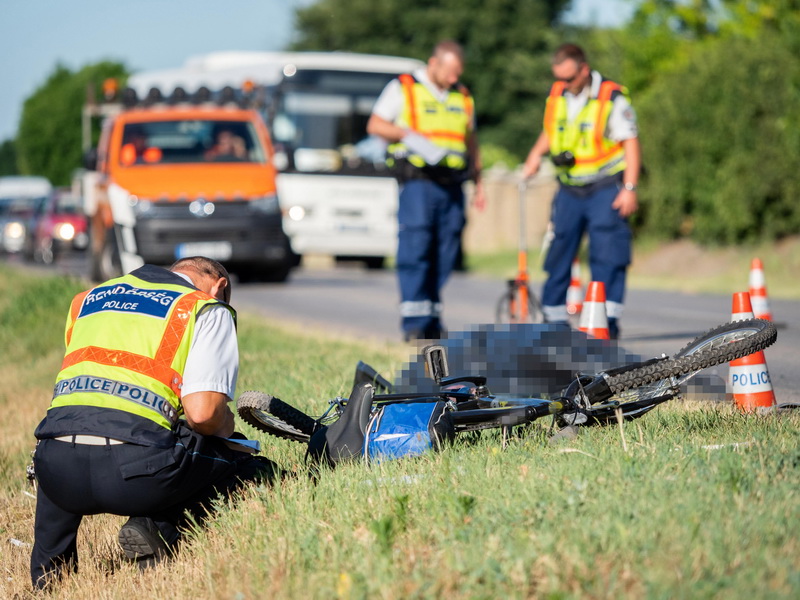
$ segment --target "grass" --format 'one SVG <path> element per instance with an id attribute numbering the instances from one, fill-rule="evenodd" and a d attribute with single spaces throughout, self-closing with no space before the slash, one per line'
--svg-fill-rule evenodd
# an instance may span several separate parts
<path id="1" fill-rule="evenodd" d="M 795 237 L 776 243 L 754 244 L 722 248 L 705 248 L 686 242 L 666 243 L 650 239 L 636 239 L 628 280 L 629 288 L 679 291 L 689 293 L 729 293 L 748 289 L 751 260 L 757 257 L 763 261 L 767 289 L 770 298 L 800 300 L 800 237 Z M 502 251 L 482 254 L 472 253 L 467 256 L 467 266 L 471 271 L 501 277 L 512 277 L 516 274 L 517 254 L 515 248 Z M 531 280 L 543 283 L 545 276 L 542 267 L 543 258 L 538 247 L 531 247 L 529 251 L 529 271 Z M 585 245 L 581 252 L 582 276 L 586 282 L 589 275 Z"/>
<path id="2" fill-rule="evenodd" d="M 723 404 L 673 402 L 626 426 L 588 429 L 575 439 L 550 445 L 544 423 L 533 426 L 503 447 L 497 434 L 460 438 L 452 448 L 416 459 L 369 465 L 356 464 L 325 473 L 315 486 L 306 476 L 302 445 L 265 436 L 242 424 L 242 431 L 261 440 L 264 454 L 293 472 L 280 486 L 249 488 L 236 503 L 224 504 L 206 531 L 188 536 L 175 561 L 142 574 L 126 563 L 114 541 L 123 517 L 104 515 L 85 518 L 79 537 L 81 571 L 45 597 L 85 599 L 134 597 L 222 599 L 281 598 L 676 598 L 797 598 L 800 588 L 800 415 L 789 413 L 767 417 L 742 416 Z M 61 359 L 63 316 L 78 281 L 32 278 L 0 266 L 0 340 L 9 351 L 0 369 L 5 384 L 0 401 L 4 416 L 0 429 L 0 482 L 1 598 L 28 598 L 28 566 L 35 502 L 23 476 L 34 441 L 31 433 L 49 404 L 50 388 Z M 349 391 L 355 362 L 361 358 L 387 374 L 397 371 L 407 357 L 400 346 L 361 346 L 266 324 L 246 313 L 240 317 L 241 372 L 239 390 L 262 389 L 309 410 L 319 411 L 327 397 Z"/>

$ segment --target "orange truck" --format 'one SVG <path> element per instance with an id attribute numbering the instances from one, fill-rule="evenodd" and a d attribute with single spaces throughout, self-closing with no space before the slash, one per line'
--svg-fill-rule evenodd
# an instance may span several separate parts
<path id="1" fill-rule="evenodd" d="M 228 88 L 215 94 L 204 88 L 189 96 L 180 87 L 166 93 L 154 88 L 141 100 L 130 87 L 119 93 L 107 82 L 104 94 L 113 101 L 100 104 L 90 100 L 84 108 L 84 143 L 86 171 L 82 174 L 83 205 L 90 222 L 90 276 L 98 282 L 125 273 L 145 263 L 168 265 L 180 257 L 202 255 L 219 260 L 242 280 L 285 281 L 296 261 L 283 228 L 276 188 L 276 176 L 271 139 L 259 111 L 249 105 L 245 91 Z M 91 125 L 99 116 L 103 120 L 97 148 L 91 147 Z"/>

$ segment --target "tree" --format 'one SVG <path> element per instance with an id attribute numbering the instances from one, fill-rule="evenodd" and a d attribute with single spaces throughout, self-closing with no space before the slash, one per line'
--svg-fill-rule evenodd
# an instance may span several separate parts
<path id="1" fill-rule="evenodd" d="M 559 17 L 569 6 L 570 0 L 386 0 L 321 0 L 306 8 L 298 10 L 296 16 L 298 39 L 294 46 L 296 50 L 347 51 L 405 56 L 426 60 L 436 42 L 448 38 L 457 40 L 464 46 L 466 57 L 464 81 L 475 97 L 481 142 L 500 145 L 520 157 L 525 155 L 540 129 L 544 103 L 552 80 L 549 66 L 550 52 L 560 41 L 555 29 Z"/>
<path id="2" fill-rule="evenodd" d="M 122 64 L 113 62 L 101 62 L 93 65 L 89 65 L 74 73 L 62 65 L 57 65 L 44 84 L 25 100 L 15 145 L 17 150 L 19 171 L 24 174 L 44 175 L 55 185 L 68 185 L 75 169 L 80 167 L 82 162 L 81 135 L 81 109 L 86 99 L 87 87 L 90 83 L 98 90 L 106 78 L 115 77 L 123 80 L 127 75 L 127 70 Z"/>
<path id="3" fill-rule="evenodd" d="M 645 163 L 648 173 L 644 205 L 646 228 L 659 236 L 678 237 L 688 235 L 701 242 L 725 244 L 775 238 L 800 232 L 800 212 L 796 200 L 800 192 L 800 177 L 797 172 L 796 158 L 800 153 L 800 66 L 790 45 L 783 37 L 765 34 L 758 37 L 756 43 L 743 37 L 732 37 L 699 44 L 685 66 L 659 78 L 639 104 Z"/>
<path id="4" fill-rule="evenodd" d="M 17 168 L 17 161 L 15 145 L 13 140 L 9 139 L 0 143 L 0 176 L 9 175 L 17 175 L 19 172 Z"/>

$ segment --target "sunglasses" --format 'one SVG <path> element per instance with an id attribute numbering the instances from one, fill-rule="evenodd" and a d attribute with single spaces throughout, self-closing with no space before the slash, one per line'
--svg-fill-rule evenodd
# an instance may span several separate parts
<path id="1" fill-rule="evenodd" d="M 572 77 L 568 78 L 557 78 L 556 81 L 562 82 L 569 85 L 576 81 L 581 75 L 581 69 L 579 69 Z"/>
<path id="2" fill-rule="evenodd" d="M 585 63 L 578 63 L 577 68 L 575 72 L 571 77 L 567 78 L 556 78 L 556 81 L 562 82 L 568 85 L 573 83 L 581 77 Z"/>

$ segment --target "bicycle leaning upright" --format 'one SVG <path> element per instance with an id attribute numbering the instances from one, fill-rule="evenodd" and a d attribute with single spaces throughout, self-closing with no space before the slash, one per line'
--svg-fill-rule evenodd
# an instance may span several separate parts
<path id="1" fill-rule="evenodd" d="M 497 324 L 504 324 L 539 323 L 543 322 L 543 315 L 541 303 L 535 293 L 530 289 L 528 271 L 528 255 L 526 225 L 526 183 L 523 179 L 518 185 L 519 221 L 519 240 L 517 274 L 515 278 L 507 280 L 507 288 L 497 303 L 495 317 Z"/>

